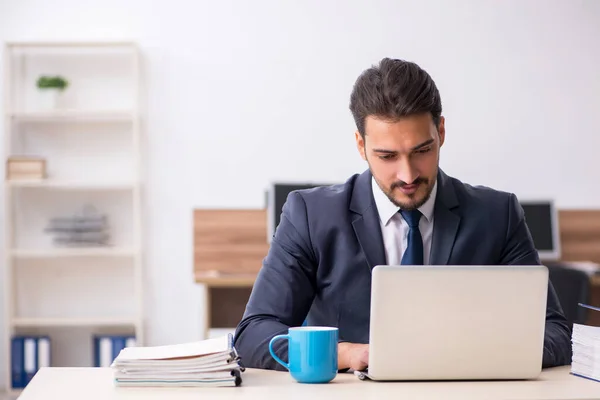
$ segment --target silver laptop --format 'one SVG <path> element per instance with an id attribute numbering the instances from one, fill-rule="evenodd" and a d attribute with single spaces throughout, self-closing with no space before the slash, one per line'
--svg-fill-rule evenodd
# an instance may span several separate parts
<path id="1" fill-rule="evenodd" d="M 459 380 L 532 379 L 541 374 L 548 284 L 548 269 L 544 266 L 375 266 L 372 279 L 368 377 L 374 380 Z"/>

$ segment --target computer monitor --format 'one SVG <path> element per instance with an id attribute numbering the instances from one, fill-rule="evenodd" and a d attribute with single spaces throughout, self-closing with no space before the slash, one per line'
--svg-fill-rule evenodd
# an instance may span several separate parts
<path id="1" fill-rule="evenodd" d="M 532 235 L 535 247 L 537 249 L 539 256 L 542 261 L 555 261 L 561 258 L 561 252 L 559 231 L 558 218 L 558 213 L 552 201 L 545 200 L 535 201 L 521 201 L 520 203 L 523 208 L 527 225 Z"/>
<path id="2" fill-rule="evenodd" d="M 330 184 L 325 183 L 303 182 L 277 182 L 271 184 L 266 194 L 267 223 L 267 242 L 270 243 L 275 232 L 276 228 L 279 224 L 283 206 L 286 201 L 289 194 L 290 193 L 295 190 L 308 189 L 321 186 L 329 186 Z"/>

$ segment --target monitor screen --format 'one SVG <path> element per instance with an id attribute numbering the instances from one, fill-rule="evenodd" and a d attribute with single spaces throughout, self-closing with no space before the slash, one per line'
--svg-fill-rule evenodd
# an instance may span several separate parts
<path id="1" fill-rule="evenodd" d="M 533 238 L 534 244 L 541 258 L 547 260 L 555 260 L 560 258 L 560 246 L 558 242 L 559 238 L 558 231 L 558 220 L 554 206 L 552 202 L 548 201 L 527 202 L 523 201 L 521 205 L 524 211 L 526 222 Z"/>
<path id="2" fill-rule="evenodd" d="M 326 183 L 311 183 L 307 182 L 303 183 L 279 182 L 281 183 L 274 183 L 271 185 L 267 194 L 267 213 L 268 223 L 267 241 L 270 243 L 276 228 L 279 225 L 282 211 L 284 205 L 290 192 L 295 190 L 308 189 L 321 186 L 326 186 L 331 185 Z"/>

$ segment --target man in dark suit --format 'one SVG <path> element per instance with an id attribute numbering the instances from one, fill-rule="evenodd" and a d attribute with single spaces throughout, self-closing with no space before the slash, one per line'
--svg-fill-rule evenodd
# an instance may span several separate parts
<path id="1" fill-rule="evenodd" d="M 244 314 L 235 334 L 235 345 L 247 367 L 283 369 L 269 354 L 268 343 L 273 336 L 287 332 L 289 327 L 300 326 L 307 317 L 310 325 L 335 326 L 339 328 L 338 367 L 361 370 L 367 367 L 369 338 L 371 271 L 377 264 L 488 265 L 523 265 L 540 263 L 521 208 L 514 194 L 468 185 L 445 174 L 438 166 L 440 151 L 445 139 L 445 125 L 439 92 L 432 78 L 416 64 L 401 60 L 383 59 L 378 65 L 364 71 L 356 81 L 350 98 L 350 108 L 357 126 L 355 137 L 359 153 L 369 166 L 367 171 L 349 178 L 344 184 L 293 192 L 288 197 L 268 253 L 258 275 Z M 570 331 L 551 283 L 548 290 L 543 367 L 568 364 L 571 356 Z M 278 341 L 273 348 L 283 360 L 287 359 L 287 341 Z"/>

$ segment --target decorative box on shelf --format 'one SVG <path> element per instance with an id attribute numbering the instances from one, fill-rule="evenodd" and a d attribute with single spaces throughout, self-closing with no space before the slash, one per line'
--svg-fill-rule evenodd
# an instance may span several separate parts
<path id="1" fill-rule="evenodd" d="M 46 167 L 46 161 L 43 157 L 29 156 L 12 156 L 7 159 L 6 170 L 6 180 L 41 180 L 47 178 Z"/>

